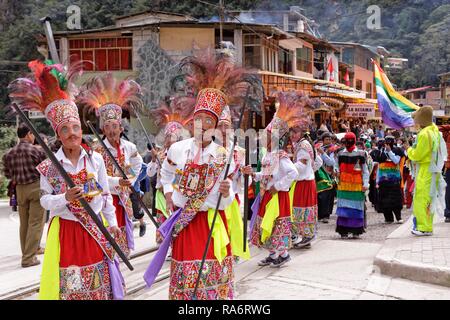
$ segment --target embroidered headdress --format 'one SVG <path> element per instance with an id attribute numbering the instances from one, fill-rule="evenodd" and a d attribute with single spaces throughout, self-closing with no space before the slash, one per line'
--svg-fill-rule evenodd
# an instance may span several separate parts
<path id="1" fill-rule="evenodd" d="M 178 138 L 182 131 L 183 128 L 192 117 L 194 110 L 195 98 L 191 97 L 174 97 L 176 98 L 171 98 L 169 102 L 163 101 L 160 104 L 157 108 L 150 111 L 150 113 L 153 117 L 156 125 L 161 128 L 164 128 L 164 134 L 166 135 L 175 134 Z"/>
<path id="2" fill-rule="evenodd" d="M 73 121 L 80 121 L 78 109 L 74 101 L 74 99 L 78 92 L 77 88 L 73 83 L 74 78 L 81 73 L 82 62 L 73 64 L 66 70 L 61 64 L 52 64 L 52 60 L 48 60 L 44 63 L 38 60 L 33 60 L 28 65 L 33 74 L 28 77 L 19 78 L 11 82 L 8 87 L 10 91 L 9 97 L 12 103 L 16 103 L 22 110 L 38 111 L 43 112 L 54 130 L 57 134 L 59 128 L 65 123 Z"/>
<path id="3" fill-rule="evenodd" d="M 96 115 L 100 117 L 100 127 L 102 127 L 106 121 L 115 121 L 120 122 L 122 117 L 122 109 L 132 111 L 133 108 L 141 109 L 143 104 L 141 98 L 141 89 L 138 83 L 131 79 L 127 79 L 120 81 L 115 78 L 111 73 L 107 73 L 104 75 L 95 77 L 86 83 L 82 91 L 77 100 L 80 103 L 92 109 L 96 109 Z"/>
<path id="4" fill-rule="evenodd" d="M 230 56 L 224 54 L 218 53 L 210 47 L 209 49 L 198 51 L 194 55 L 184 59 L 180 62 L 181 78 L 185 81 L 189 93 L 196 97 L 196 101 L 194 114 L 201 112 L 206 112 L 214 116 L 217 121 L 220 117 L 224 107 L 227 105 L 240 105 L 240 101 L 246 94 L 248 86 L 252 86 L 255 94 L 262 96 L 262 88 L 260 79 L 251 71 L 242 67 L 238 67 Z"/>
<path id="5" fill-rule="evenodd" d="M 280 92 L 276 93 L 276 97 L 279 104 L 278 108 L 272 120 L 266 128 L 267 131 L 272 133 L 274 130 L 278 130 L 279 136 L 281 139 L 289 130 L 289 128 L 298 127 L 305 127 L 308 122 L 308 114 L 305 109 L 310 102 L 310 99 L 301 92 L 291 91 L 286 92 Z"/>

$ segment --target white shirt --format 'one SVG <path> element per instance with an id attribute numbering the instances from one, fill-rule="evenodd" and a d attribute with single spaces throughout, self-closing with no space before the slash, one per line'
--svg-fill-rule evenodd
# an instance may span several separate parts
<path id="1" fill-rule="evenodd" d="M 184 170 L 185 165 L 190 158 L 192 160 L 199 150 L 199 148 L 195 142 L 195 138 L 192 138 L 174 143 L 169 149 L 167 153 L 167 156 L 162 165 L 161 172 L 161 183 L 165 194 L 172 192 L 172 200 L 175 206 L 182 208 L 184 207 L 188 199 L 177 190 L 174 190 L 173 185 L 175 181 L 175 176 L 176 170 Z M 219 184 L 223 179 L 224 173 L 226 166 L 225 164 L 224 170 L 220 175 L 200 209 L 200 211 L 205 211 L 209 209 L 215 209 L 219 195 Z M 208 146 L 200 151 L 200 158 L 197 164 L 202 164 L 210 162 L 211 158 L 217 157 L 219 148 L 224 148 L 213 142 L 211 142 Z M 222 198 L 219 209 L 223 210 L 231 204 L 234 198 L 235 191 L 231 185 L 230 190 L 229 197 L 222 196 Z M 230 175 L 234 170 L 235 165 L 233 159 L 232 160 L 229 172 Z M 174 164 L 176 165 L 169 164 L 168 159 Z M 229 178 L 230 186 L 232 182 Z M 228 160 L 228 154 L 226 158 Z"/>
<path id="2" fill-rule="evenodd" d="M 297 168 L 298 174 L 296 178 L 297 181 L 314 180 L 315 178 L 314 172 L 318 170 L 322 166 L 323 162 L 322 158 L 317 154 L 315 160 L 312 160 L 309 152 L 303 147 L 299 147 L 297 151 L 295 159 L 296 159 L 295 166 Z M 302 160 L 307 160 L 306 164 L 300 161 Z M 303 142 L 306 143 L 310 142 Z"/>
<path id="3" fill-rule="evenodd" d="M 93 173 L 97 181 L 102 187 L 104 191 L 102 195 L 95 196 L 89 204 L 95 213 L 99 214 L 101 211 L 108 222 L 109 226 L 117 226 L 117 222 L 111 194 L 109 192 L 108 180 L 105 165 L 102 156 L 95 151 L 89 159 L 89 157 L 84 149 L 80 147 L 81 149 L 81 153 L 76 167 L 74 167 L 70 160 L 65 155 L 61 147 L 54 156 L 61 162 L 64 169 L 71 174 L 75 174 L 81 171 L 84 167 L 85 163 L 84 159 L 86 156 L 86 169 L 88 173 Z M 47 179 L 47 178 L 41 175 L 40 180 L 40 189 L 45 194 L 41 196 L 40 202 L 43 208 L 50 211 L 50 217 L 58 216 L 66 220 L 79 221 L 69 210 L 66 205 L 69 203 L 65 198 L 65 193 L 56 195 L 53 194 L 53 189 Z"/>
<path id="4" fill-rule="evenodd" d="M 138 153 L 136 145 L 124 139 L 120 139 L 120 145 L 121 151 L 125 158 L 125 165 L 130 165 L 136 177 L 139 175 L 142 166 L 143 160 L 140 154 Z M 116 187 L 119 187 L 119 181 L 123 177 L 118 177 L 108 176 L 108 182 L 111 194 L 117 194 Z M 111 152 L 113 156 L 117 158 L 117 149 L 110 144 L 109 140 L 106 137 L 103 141 L 108 148 Z M 132 182 L 135 179 L 131 179 Z"/>
<path id="5" fill-rule="evenodd" d="M 285 157 L 280 160 L 279 157 L 278 151 L 273 151 L 267 153 L 262 160 L 262 163 L 269 162 L 271 165 L 270 172 L 267 173 L 271 175 L 271 177 L 265 187 L 267 191 L 273 186 L 278 191 L 289 191 L 292 184 L 296 178 L 298 174 L 297 169 L 294 165 L 290 159 Z M 255 181 L 261 181 L 264 175 L 264 171 L 255 173 Z"/>

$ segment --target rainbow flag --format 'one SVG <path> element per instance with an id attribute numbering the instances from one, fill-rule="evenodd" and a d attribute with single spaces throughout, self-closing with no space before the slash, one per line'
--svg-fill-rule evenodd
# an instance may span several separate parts
<path id="1" fill-rule="evenodd" d="M 401 129 L 407 127 L 413 126 L 414 124 L 411 113 L 419 109 L 419 107 L 394 90 L 393 86 L 384 72 L 378 64 L 373 59 L 376 87 L 378 106 L 385 124 L 395 129 Z"/>

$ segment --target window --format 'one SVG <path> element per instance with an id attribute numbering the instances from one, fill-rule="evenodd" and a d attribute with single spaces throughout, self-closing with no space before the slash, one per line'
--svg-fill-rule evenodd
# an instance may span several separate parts
<path id="1" fill-rule="evenodd" d="M 366 83 L 366 90 L 367 94 L 366 97 L 370 99 L 372 98 L 372 83 Z"/>
<path id="2" fill-rule="evenodd" d="M 297 55 L 296 60 L 296 66 L 297 70 L 302 71 L 308 73 L 312 73 L 312 62 L 311 64 L 312 58 L 312 49 L 307 47 L 302 47 L 304 48 L 297 48 L 296 51 Z"/>
<path id="3" fill-rule="evenodd" d="M 362 90 L 362 80 L 360 80 L 356 79 L 356 89 L 358 90 Z"/>
<path id="4" fill-rule="evenodd" d="M 260 69 L 262 68 L 261 45 L 261 41 L 259 35 L 249 34 L 243 34 L 244 57 L 244 63 L 245 67 L 256 68 Z"/>
<path id="5" fill-rule="evenodd" d="M 280 49 L 278 53 L 279 60 L 278 63 L 278 72 L 280 73 L 292 75 L 293 73 L 293 55 L 294 55 L 293 51 L 285 49 L 286 50 Z"/>
<path id="6" fill-rule="evenodd" d="M 83 66 L 84 71 L 105 71 L 128 70 L 132 70 L 132 37 L 122 37 L 120 38 L 85 39 L 73 39 L 69 40 L 69 52 L 71 61 L 75 61 L 81 59 L 86 61 Z"/>

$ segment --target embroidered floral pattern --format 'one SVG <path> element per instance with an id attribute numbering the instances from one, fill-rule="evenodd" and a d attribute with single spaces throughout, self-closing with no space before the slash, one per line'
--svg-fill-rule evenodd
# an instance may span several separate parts
<path id="1" fill-rule="evenodd" d="M 72 266 L 67 268 L 60 268 L 60 300 L 111 300 L 112 298 L 109 269 L 107 262 L 103 260 L 101 262 L 87 266 L 80 267 L 76 266 Z"/>
<path id="2" fill-rule="evenodd" d="M 84 210 L 79 201 L 74 201 L 67 205 L 68 208 L 86 230 L 98 243 L 107 257 L 112 261 L 114 257 L 114 250 L 110 244 L 92 219 Z M 64 179 L 60 175 L 56 168 L 48 158 L 42 162 L 37 168 L 40 173 L 47 178 L 55 193 L 56 194 L 61 194 L 65 192 L 66 186 Z M 88 177 L 87 172 L 85 168 L 76 174 L 69 174 L 75 184 L 83 184 L 87 181 L 82 180 Z M 86 201 L 93 201 L 87 197 Z"/>
<path id="3" fill-rule="evenodd" d="M 318 206 L 314 206 L 310 207 L 303 207 L 305 208 L 297 207 L 293 207 L 293 221 L 291 224 L 291 231 L 293 235 L 298 235 L 304 237 L 311 238 L 315 236 L 317 232 L 318 210 Z"/>
<path id="4" fill-rule="evenodd" d="M 264 248 L 270 251 L 275 250 L 281 252 L 290 247 L 291 243 L 291 217 L 289 216 L 287 217 L 277 218 L 274 223 L 273 230 L 271 236 L 267 239 L 265 243 L 261 243 L 261 236 L 262 232 L 261 225 L 263 218 L 257 215 L 256 219 L 255 224 L 251 233 L 251 243 L 257 246 L 257 247 Z"/>
<path id="5" fill-rule="evenodd" d="M 229 256 L 224 259 L 221 264 L 216 260 L 206 260 L 203 269 L 202 276 L 200 280 L 197 292 L 197 300 L 230 300 L 234 298 L 233 275 L 233 257 Z M 177 261 L 172 259 L 171 266 L 171 272 L 169 292 L 169 299 L 174 300 L 191 300 L 199 272 L 201 260 L 185 261 Z"/>

